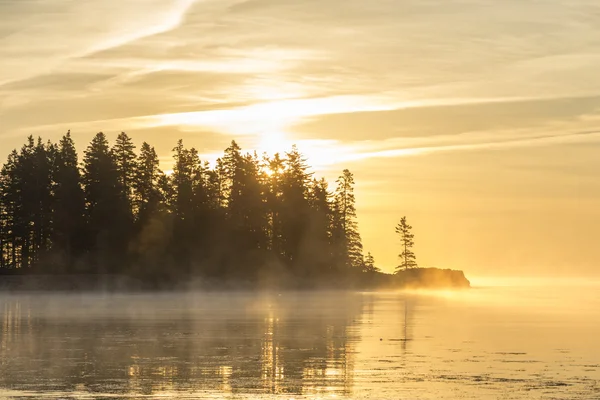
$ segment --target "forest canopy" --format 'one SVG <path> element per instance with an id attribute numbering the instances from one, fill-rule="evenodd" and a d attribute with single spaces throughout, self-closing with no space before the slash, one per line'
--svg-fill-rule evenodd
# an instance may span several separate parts
<path id="1" fill-rule="evenodd" d="M 173 172 L 167 175 L 160 169 L 157 153 L 151 145 L 143 142 L 138 152 L 128 134 L 120 133 L 112 146 L 104 133 L 96 134 L 80 160 L 69 131 L 57 144 L 30 137 L 22 148 L 11 152 L 0 174 L 0 269 L 29 271 L 46 274 L 126 274 L 144 279 L 173 281 L 195 276 L 220 279 L 254 280 L 283 276 L 306 280 L 329 279 L 376 270 L 372 256 L 364 257 L 355 206 L 353 174 L 347 169 L 342 172 L 332 191 L 325 180 L 314 178 L 304 157 L 295 146 L 285 153 L 270 156 L 244 151 L 233 141 L 213 166 L 201 159 L 196 148 L 186 148 L 180 139 L 173 150 Z"/>

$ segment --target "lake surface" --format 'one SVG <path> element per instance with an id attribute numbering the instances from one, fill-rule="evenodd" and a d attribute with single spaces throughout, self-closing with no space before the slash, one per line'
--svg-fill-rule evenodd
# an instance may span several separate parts
<path id="1" fill-rule="evenodd" d="M 340 292 L 146 294 L 129 295 L 91 294 L 0 294 L 0 398 L 74 398 L 182 398 L 297 399 L 301 398 L 382 399 L 418 398 L 431 399 L 547 399 L 600 398 L 600 286 L 593 284 L 550 286 L 537 283 L 532 285 L 481 287 L 459 292 L 344 293 Z"/>

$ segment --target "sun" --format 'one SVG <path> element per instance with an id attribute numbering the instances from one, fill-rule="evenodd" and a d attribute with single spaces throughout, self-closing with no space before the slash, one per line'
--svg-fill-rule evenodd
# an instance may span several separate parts
<path id="1" fill-rule="evenodd" d="M 257 148 L 257 153 L 265 153 L 270 156 L 271 156 L 277 153 L 283 153 L 291 148 L 292 144 L 285 133 L 281 131 L 272 131 L 268 132 L 260 133 Z"/>

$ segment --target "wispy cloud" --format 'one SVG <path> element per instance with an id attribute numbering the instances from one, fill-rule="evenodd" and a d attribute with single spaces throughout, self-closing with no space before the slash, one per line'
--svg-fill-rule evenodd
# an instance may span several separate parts
<path id="1" fill-rule="evenodd" d="M 0 30 L 8 33 L 0 38 L 0 58 L 4 60 L 0 67 L 0 85 L 50 72 L 70 59 L 82 57 L 173 29 L 181 23 L 186 12 L 196 0 L 124 0 L 119 2 L 94 0 L 83 2 L 75 2 L 60 0 L 50 2 L 38 0 L 31 1 L 9 1 L 0 3 L 0 14 L 5 16 L 0 23 Z"/>

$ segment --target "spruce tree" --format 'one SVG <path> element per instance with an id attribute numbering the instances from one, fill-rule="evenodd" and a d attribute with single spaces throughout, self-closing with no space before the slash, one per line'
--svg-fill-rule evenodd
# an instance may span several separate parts
<path id="1" fill-rule="evenodd" d="M 242 154 L 239 146 L 234 142 L 226 149 L 223 159 L 223 167 L 225 174 L 225 189 L 228 194 L 226 201 L 226 229 L 229 245 L 232 252 L 226 256 L 226 273 L 231 276 L 238 276 L 246 278 L 252 278 L 256 276 L 257 270 L 264 262 L 268 246 L 268 224 L 266 200 L 264 197 L 265 191 L 260 178 L 260 164 L 257 156 L 252 154 Z"/>
<path id="2" fill-rule="evenodd" d="M 380 269 L 375 266 L 375 262 L 374 258 L 370 252 L 368 252 L 364 260 L 364 266 L 363 271 L 369 273 L 380 272 Z"/>
<path id="3" fill-rule="evenodd" d="M 416 257 L 412 250 L 413 245 L 414 247 L 414 234 L 411 233 L 412 227 L 407 222 L 405 215 L 396 227 L 395 232 L 400 235 L 401 246 L 402 252 L 399 256 L 401 260 L 401 264 L 396 268 L 396 272 L 400 272 L 399 271 L 417 267 Z"/>
<path id="4" fill-rule="evenodd" d="M 333 238 L 334 244 L 335 258 L 340 269 L 347 270 L 359 270 L 362 266 L 363 255 L 362 254 L 362 243 L 356 219 L 356 214 L 354 190 L 354 175 L 346 168 L 342 174 L 336 181 L 338 185 L 335 192 L 334 204 Z"/>
<path id="5" fill-rule="evenodd" d="M 323 179 L 313 179 L 309 186 L 309 191 L 307 195 L 309 206 L 309 216 L 307 220 L 307 229 L 303 244 L 302 253 L 308 269 L 308 273 L 314 277 L 321 275 L 326 275 L 330 273 L 333 260 L 333 255 L 331 242 L 332 238 L 332 231 L 333 211 L 327 182 Z"/>
<path id="6" fill-rule="evenodd" d="M 267 215 L 269 227 L 268 232 L 270 253 L 276 259 L 283 259 L 283 255 L 282 208 L 283 185 L 284 175 L 284 161 L 277 152 L 270 158 L 265 155 L 263 158 L 263 168 L 266 172 L 265 182 L 267 210 Z"/>
<path id="7" fill-rule="evenodd" d="M 132 193 L 133 205 L 138 225 L 143 225 L 153 214 L 159 210 L 161 202 L 163 201 L 159 185 L 163 173 L 159 167 L 159 160 L 155 149 L 145 142 L 141 146 L 139 155 L 134 169 L 135 173 L 132 183 Z"/>
<path id="8" fill-rule="evenodd" d="M 170 215 L 168 208 L 167 192 L 170 190 L 168 178 L 159 168 L 159 160 L 154 148 L 144 141 L 141 147 L 136 163 L 134 179 L 132 183 L 133 192 L 132 194 L 135 217 L 135 226 L 131 248 L 134 257 L 133 274 L 147 281 L 163 281 L 168 278 L 169 268 L 164 267 L 170 262 L 169 255 L 171 248 L 172 229 Z"/>
<path id="9" fill-rule="evenodd" d="M 173 233 L 173 245 L 172 249 L 175 262 L 176 270 L 174 273 L 181 275 L 186 275 L 190 274 L 192 251 L 196 247 L 197 235 L 195 219 L 196 215 L 195 194 L 195 188 L 198 171 L 200 168 L 200 162 L 197 153 L 194 149 L 186 149 L 183 144 L 183 140 L 179 140 L 174 150 L 174 164 L 173 173 L 170 179 L 173 194 L 172 209 L 174 218 Z"/>
<path id="10" fill-rule="evenodd" d="M 302 259 L 302 254 L 305 250 L 302 246 L 308 232 L 309 212 L 309 205 L 307 197 L 309 190 L 309 186 L 311 175 L 308 171 L 308 166 L 305 159 L 294 145 L 290 152 L 286 153 L 282 183 L 281 210 L 281 223 L 283 242 L 283 255 L 285 260 L 295 272 L 300 273 L 301 268 L 306 268 L 307 261 Z"/>
<path id="11" fill-rule="evenodd" d="M 69 130 L 61 139 L 58 145 L 55 158 L 54 175 L 53 232 L 52 238 L 53 250 L 57 263 L 64 263 L 66 271 L 74 271 L 74 262 L 82 253 L 84 249 L 84 243 L 83 239 L 85 222 L 85 202 L 81 182 L 80 172 L 78 166 L 78 156 Z"/>
<path id="12" fill-rule="evenodd" d="M 97 271 L 104 272 L 114 272 L 127 263 L 127 251 L 130 231 L 128 225 L 130 221 L 129 205 L 122 189 L 122 182 L 114 155 L 110 150 L 106 136 L 101 131 L 93 139 L 84 153 L 82 180 L 86 203 L 88 235 L 88 245 L 95 258 Z"/>
<path id="13" fill-rule="evenodd" d="M 3 229 L 5 233 L 5 244 L 10 246 L 10 266 L 14 268 L 28 268 L 32 267 L 48 255 L 50 247 L 52 204 L 52 162 L 51 157 L 52 149 L 43 144 L 41 139 L 35 140 L 30 135 L 19 153 L 15 151 L 10 155 L 9 159 L 2 172 L 2 197 L 6 218 L 3 222 Z"/>
<path id="14" fill-rule="evenodd" d="M 18 175 L 19 165 L 19 156 L 15 148 L 10 154 L 0 173 L 0 198 L 2 206 L 2 218 L 1 222 L 2 234 L 2 261 L 3 267 L 13 269 L 21 267 L 20 260 L 20 238 L 23 228 L 19 225 L 20 215 L 22 211 L 22 196 L 21 183 Z"/>

